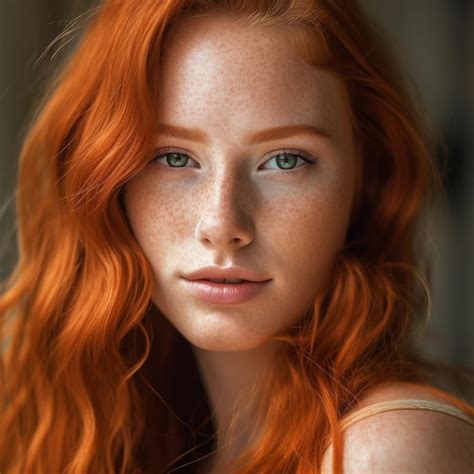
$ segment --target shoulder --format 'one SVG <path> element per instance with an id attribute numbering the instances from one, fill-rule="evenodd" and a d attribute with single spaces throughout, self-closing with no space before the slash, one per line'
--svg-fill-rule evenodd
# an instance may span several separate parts
<path id="1" fill-rule="evenodd" d="M 416 410 L 397 410 L 378 413 L 350 425 L 343 433 L 344 452 L 343 467 L 345 474 L 364 472 L 402 472 L 406 473 L 461 472 L 474 472 L 474 427 L 460 419 L 438 412 L 418 409 Z M 401 385 L 380 388 L 363 400 L 355 409 L 360 409 L 379 402 L 403 399 L 420 399 L 447 403 L 442 400 L 421 390 Z M 331 474 L 332 456 L 331 446 L 325 454 L 323 462 L 323 473 Z"/>

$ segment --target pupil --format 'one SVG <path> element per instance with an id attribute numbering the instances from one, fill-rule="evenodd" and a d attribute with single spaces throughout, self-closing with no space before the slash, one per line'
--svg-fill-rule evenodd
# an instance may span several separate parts
<path id="1" fill-rule="evenodd" d="M 283 169 L 288 169 L 293 168 L 296 164 L 296 156 L 287 153 L 283 153 L 278 155 L 277 160 L 278 166 L 283 165 Z"/>
<path id="2" fill-rule="evenodd" d="M 168 160 L 167 158 L 168 163 L 172 165 L 176 165 L 180 166 L 186 164 L 182 161 L 185 161 L 185 159 L 184 155 L 177 153 L 172 153 L 168 155 Z M 181 159 L 184 158 L 184 160 Z"/>

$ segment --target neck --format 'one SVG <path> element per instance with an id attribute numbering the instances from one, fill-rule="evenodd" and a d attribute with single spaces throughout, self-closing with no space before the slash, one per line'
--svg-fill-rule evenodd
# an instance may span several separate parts
<path id="1" fill-rule="evenodd" d="M 209 467 L 222 466 L 236 458 L 250 445 L 253 438 L 251 433 L 256 433 L 259 429 L 255 425 L 257 405 L 260 399 L 257 387 L 269 370 L 276 352 L 280 347 L 279 341 L 269 341 L 263 345 L 250 350 L 230 352 L 210 351 L 192 346 L 198 367 L 209 401 L 213 416 L 213 420 L 217 430 L 217 452 L 204 463 Z"/>

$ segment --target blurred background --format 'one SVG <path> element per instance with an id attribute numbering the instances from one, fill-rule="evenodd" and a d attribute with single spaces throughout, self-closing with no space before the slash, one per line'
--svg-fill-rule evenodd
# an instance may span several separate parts
<path id="1" fill-rule="evenodd" d="M 445 182 L 448 199 L 446 209 L 437 219 L 432 238 L 435 250 L 434 259 L 433 312 L 420 344 L 423 353 L 445 362 L 474 368 L 474 110 L 474 0 L 361 0 L 369 14 L 386 32 L 411 83 L 413 92 L 433 127 L 441 132 L 443 142 L 439 148 L 439 156 L 447 152 L 448 164 Z M 98 2 L 89 0 L 0 0 L 0 280 L 9 274 L 17 258 L 14 216 L 14 189 L 16 177 L 18 153 L 31 116 L 41 100 L 41 93 L 50 75 L 62 62 L 81 33 L 80 28 L 50 47 L 52 42 L 76 19 L 85 18 L 88 10 L 96 6 Z"/>

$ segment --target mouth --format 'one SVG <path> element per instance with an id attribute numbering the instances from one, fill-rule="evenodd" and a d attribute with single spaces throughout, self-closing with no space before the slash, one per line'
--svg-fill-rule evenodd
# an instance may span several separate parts
<path id="1" fill-rule="evenodd" d="M 234 279 L 201 279 L 193 280 L 183 279 L 187 290 L 196 298 L 207 303 L 218 304 L 239 304 L 247 301 L 258 295 L 267 285 L 272 280 L 267 280 L 258 282 L 254 281 Z"/>
<path id="2" fill-rule="evenodd" d="M 223 284 L 228 284 L 257 283 L 265 281 L 269 281 L 269 276 L 253 270 L 243 267 L 234 265 L 230 267 L 222 267 L 212 266 L 204 267 L 180 276 L 190 281 L 204 281 Z"/>
<path id="3" fill-rule="evenodd" d="M 240 279 L 225 279 L 227 278 L 221 279 L 215 279 L 209 278 L 207 279 L 201 279 L 195 280 L 193 281 L 197 281 L 210 282 L 224 285 L 229 285 L 247 283 L 257 283 L 255 282 L 250 280 Z"/>

